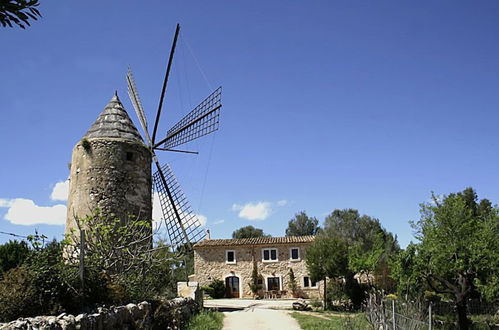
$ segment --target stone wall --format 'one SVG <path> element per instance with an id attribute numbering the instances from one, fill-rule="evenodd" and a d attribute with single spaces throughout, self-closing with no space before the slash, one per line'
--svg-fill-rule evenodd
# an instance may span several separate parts
<path id="1" fill-rule="evenodd" d="M 129 304 L 125 306 L 106 308 L 98 308 L 97 313 L 87 314 L 80 314 L 76 316 L 64 313 L 58 316 L 40 316 L 32 318 L 21 318 L 6 324 L 0 324 L 0 330 L 23 330 L 32 329 L 71 330 L 75 329 L 88 330 L 121 329 L 183 329 L 192 316 L 199 311 L 199 306 L 194 300 L 187 298 L 177 298 L 165 302 L 153 309 L 150 303 L 144 302 L 137 304 Z"/>
<path id="2" fill-rule="evenodd" d="M 120 139 L 107 138 L 103 139 L 96 138 L 90 139 L 84 138 L 74 147 L 70 169 L 70 183 L 66 227 L 66 234 L 73 229 L 78 231 L 75 221 L 75 216 L 82 218 L 91 214 L 97 207 L 106 215 L 113 214 L 121 219 L 126 219 L 129 214 L 144 220 L 150 220 L 152 216 L 151 187 L 151 155 L 143 143 Z"/>
<path id="3" fill-rule="evenodd" d="M 194 253 L 195 279 L 202 286 L 208 286 L 215 278 L 223 281 L 230 276 L 237 276 L 239 279 L 239 283 L 241 298 L 249 298 L 253 296 L 249 286 L 252 280 L 253 260 L 257 260 L 257 270 L 263 281 L 263 290 L 267 291 L 267 277 L 280 277 L 280 282 L 281 290 L 287 290 L 290 298 L 291 294 L 289 287 L 289 274 L 290 268 L 292 268 L 302 296 L 306 298 L 311 298 L 320 297 L 322 286 L 320 281 L 317 288 L 304 288 L 304 277 L 309 276 L 305 261 L 306 249 L 309 243 L 294 243 L 290 244 L 249 246 L 205 247 L 195 247 Z M 262 248 L 278 248 L 278 262 L 262 262 Z M 300 261 L 295 261 L 290 260 L 290 248 L 300 248 Z M 235 251 L 236 262 L 233 265 L 226 262 L 226 250 L 231 250 Z"/>
<path id="4" fill-rule="evenodd" d="M 203 307 L 203 294 L 202 290 L 201 290 L 198 282 L 192 281 L 186 282 L 181 281 L 177 282 L 177 296 L 180 297 L 190 298 L 194 300 L 201 307 Z"/>

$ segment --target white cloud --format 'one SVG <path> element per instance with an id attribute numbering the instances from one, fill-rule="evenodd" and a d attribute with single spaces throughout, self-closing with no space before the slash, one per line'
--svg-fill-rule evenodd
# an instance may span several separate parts
<path id="1" fill-rule="evenodd" d="M 288 201 L 286 200 L 278 200 L 276 204 L 281 207 L 282 207 L 288 204 Z"/>
<path id="2" fill-rule="evenodd" d="M 226 221 L 223 219 L 219 220 L 218 220 L 214 222 L 213 221 L 213 225 L 216 225 L 224 223 Z"/>
<path id="3" fill-rule="evenodd" d="M 69 180 L 58 182 L 54 185 L 52 192 L 50 196 L 51 200 L 58 201 L 67 201 L 69 192 Z"/>
<path id="4" fill-rule="evenodd" d="M 199 214 L 195 214 L 195 217 L 196 215 L 198 221 L 200 222 L 202 226 L 205 226 L 207 222 L 207 217 L 203 215 Z"/>
<path id="5" fill-rule="evenodd" d="M 13 200 L 5 199 L 1 199 L 0 197 L 0 207 L 11 207 L 13 203 Z"/>
<path id="6" fill-rule="evenodd" d="M 272 211 L 272 203 L 268 202 L 260 202 L 254 203 L 250 202 L 243 205 L 234 204 L 232 207 L 232 210 L 239 211 L 238 216 L 245 219 L 250 220 L 264 220 L 269 217 Z"/>
<path id="7" fill-rule="evenodd" d="M 0 199 L 1 205 L 5 205 L 6 200 L 9 208 L 5 217 L 5 219 L 14 224 L 23 225 L 46 224 L 61 225 L 65 224 L 66 216 L 66 206 L 61 204 L 50 206 L 37 206 L 32 200 L 21 198 L 17 198 L 12 200 L 8 200 Z"/>

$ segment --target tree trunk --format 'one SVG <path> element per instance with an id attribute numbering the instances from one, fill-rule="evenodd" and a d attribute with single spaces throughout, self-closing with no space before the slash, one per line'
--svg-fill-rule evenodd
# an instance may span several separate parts
<path id="1" fill-rule="evenodd" d="M 468 330 L 470 325 L 469 323 L 470 323 L 467 317 L 466 298 L 462 297 L 457 297 L 456 304 L 456 311 L 458 319 L 458 328 L 461 330 Z"/>

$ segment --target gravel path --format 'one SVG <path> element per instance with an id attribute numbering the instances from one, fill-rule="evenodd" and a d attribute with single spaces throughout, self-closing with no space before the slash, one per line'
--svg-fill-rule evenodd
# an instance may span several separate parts
<path id="1" fill-rule="evenodd" d="M 223 330 L 267 330 L 274 329 L 299 330 L 301 329 L 296 320 L 290 316 L 285 311 L 269 309 L 265 309 L 256 307 L 250 307 L 240 311 L 228 312 L 224 312 L 225 316 Z"/>

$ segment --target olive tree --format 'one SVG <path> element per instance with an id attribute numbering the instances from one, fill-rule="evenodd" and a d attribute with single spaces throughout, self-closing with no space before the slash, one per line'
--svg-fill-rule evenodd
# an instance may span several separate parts
<path id="1" fill-rule="evenodd" d="M 430 289 L 451 299 L 455 305 L 459 329 L 468 329 L 470 324 L 467 314 L 467 301 L 476 290 L 486 299 L 490 301 L 499 298 L 499 251 L 496 246 L 499 241 L 499 209 L 493 206 L 489 200 L 483 199 L 479 201 L 475 192 L 472 188 L 468 188 L 461 192 L 450 194 L 442 198 L 432 195 L 432 202 L 421 204 L 421 218 L 416 222 L 412 222 L 419 244 L 411 245 L 409 250 L 398 263 L 405 263 L 407 271 L 398 273 L 401 283 L 417 283 L 419 279 L 423 279 Z"/>

